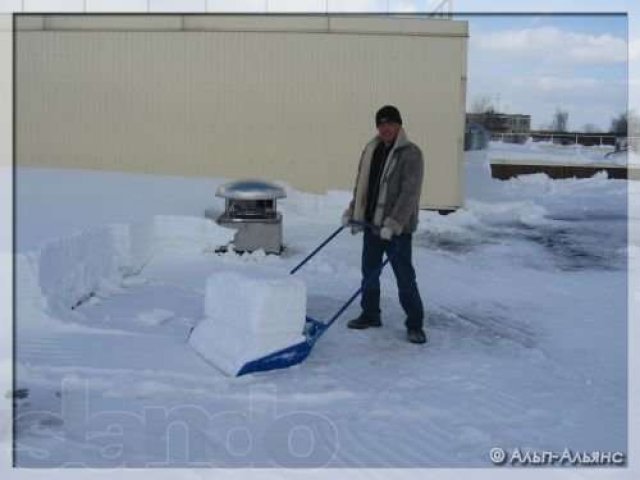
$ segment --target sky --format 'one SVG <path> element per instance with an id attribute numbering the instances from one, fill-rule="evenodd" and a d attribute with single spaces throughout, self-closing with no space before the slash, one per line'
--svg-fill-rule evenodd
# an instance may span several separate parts
<path id="1" fill-rule="evenodd" d="M 481 98 L 487 98 L 500 111 L 532 115 L 532 128 L 543 128 L 551 122 L 554 112 L 559 108 L 569 112 L 569 129 L 581 129 L 588 124 L 607 131 L 613 118 L 627 110 L 628 58 L 640 64 L 640 38 L 633 37 L 629 45 L 627 40 L 628 20 L 624 12 L 637 7 L 638 2 L 631 0 L 452 0 L 447 4 L 456 14 L 454 18 L 469 23 L 467 109 Z M 441 4 L 441 0 L 166 0 L 0 0 L 0 10 L 29 11 L 71 10 L 106 11 L 168 11 L 323 12 L 426 12 Z M 622 12 L 618 14 L 594 13 L 590 15 L 554 14 L 541 15 L 540 12 Z"/>
<path id="2" fill-rule="evenodd" d="M 550 123 L 557 108 L 569 112 L 569 130 L 583 129 L 586 123 L 608 130 L 612 118 L 624 112 L 627 107 L 627 16 L 596 14 L 590 15 L 538 15 L 520 14 L 508 15 L 492 14 L 488 15 L 457 15 L 456 19 L 465 20 L 469 23 L 467 108 L 472 108 L 479 98 L 488 98 L 497 110 L 512 113 L 531 114 L 533 128 L 544 128 Z"/>

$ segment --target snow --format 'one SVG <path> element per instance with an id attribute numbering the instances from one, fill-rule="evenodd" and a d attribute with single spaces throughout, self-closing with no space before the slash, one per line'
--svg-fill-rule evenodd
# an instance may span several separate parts
<path id="1" fill-rule="evenodd" d="M 72 308 L 78 302 L 100 288 L 101 282 L 115 281 L 118 274 L 117 270 L 119 257 L 115 244 L 108 229 L 98 228 L 48 242 L 40 249 L 39 258 L 39 283 L 42 293 L 50 303 L 55 302 L 62 308 Z"/>
<path id="2" fill-rule="evenodd" d="M 284 255 L 213 253 L 214 247 L 229 241 L 234 233 L 202 217 L 205 208 L 221 206 L 212 194 L 223 179 L 194 179 L 73 170 L 21 169 L 17 172 L 16 267 L 16 385 L 31 390 L 29 402 L 18 409 L 16 462 L 23 467 L 78 465 L 97 467 L 144 466 L 288 467 L 487 467 L 491 447 L 627 451 L 627 315 L 629 259 L 638 259 L 640 245 L 628 244 L 627 227 L 640 219 L 626 205 L 640 194 L 634 182 L 608 179 L 601 174 L 589 179 L 552 180 L 541 173 L 502 181 L 491 179 L 487 165 L 498 147 L 488 149 L 465 154 L 465 208 L 446 216 L 422 211 L 413 251 L 418 283 L 425 304 L 431 343 L 421 347 L 407 343 L 393 275 L 389 268 L 382 275 L 383 328 L 360 331 L 346 330 L 344 322 L 360 313 L 356 303 L 319 340 L 306 362 L 289 369 L 234 378 L 221 373 L 190 345 L 190 338 L 200 339 L 209 354 L 215 342 L 233 353 L 260 347 L 248 332 L 275 327 L 267 323 L 294 304 L 287 296 L 263 318 L 238 313 L 256 308 L 254 292 L 285 278 L 303 283 L 307 315 L 325 322 L 359 286 L 361 238 L 345 231 L 291 278 L 285 275 L 337 227 L 350 193 L 305 194 L 287 186 L 287 198 L 278 204 L 284 215 Z M 238 330 L 235 344 L 219 334 L 213 313 L 230 314 L 233 291 L 239 295 L 233 320 L 225 328 Z M 232 273 L 255 285 L 239 291 L 225 285 L 212 286 Z M 301 313 L 285 319 L 302 323 Z"/>
<path id="3" fill-rule="evenodd" d="M 189 344 L 206 359 L 229 375 L 235 376 L 245 363 L 295 344 L 304 341 L 303 331 L 306 317 L 306 287 L 302 281 L 285 273 L 275 273 L 261 267 L 245 268 L 238 270 L 225 270 L 214 273 L 207 278 L 204 310 L 206 318 L 196 326 L 189 339 Z"/>
<path id="4" fill-rule="evenodd" d="M 46 240 L 32 251 L 16 255 L 16 276 L 19 282 L 18 295 L 22 300 L 17 303 L 24 308 L 31 308 L 35 305 L 42 311 L 45 304 L 50 312 L 64 312 L 77 307 L 84 302 L 97 303 L 96 296 L 108 296 L 122 291 L 122 287 L 132 286 L 145 282 L 134 275 L 142 270 L 155 256 L 166 255 L 201 254 L 231 240 L 234 231 L 219 227 L 210 220 L 203 218 L 157 215 L 144 222 L 137 222 L 130 225 L 116 223 L 101 227 L 92 227 L 82 231 L 73 230 L 68 236 Z M 27 315 L 20 326 L 25 328 L 43 318 L 42 314 Z M 154 322 L 142 316 L 139 323 L 149 324 Z"/>
<path id="5" fill-rule="evenodd" d="M 163 309 L 153 309 L 148 311 L 142 312 L 137 315 L 135 321 L 148 325 L 155 326 L 159 325 L 175 316 L 175 312 Z"/>
<path id="6" fill-rule="evenodd" d="M 579 144 L 565 146 L 548 141 L 533 141 L 529 138 L 526 143 L 520 144 L 495 141 L 490 141 L 489 158 L 491 162 L 549 164 L 572 165 L 596 165 L 627 166 L 627 156 L 626 152 L 613 153 L 615 147 L 606 145 L 583 146 Z"/>
<path id="7" fill-rule="evenodd" d="M 139 224 L 144 228 L 155 215 L 201 218 L 206 208 L 224 210 L 224 200 L 214 196 L 217 187 L 229 180 L 161 176 L 157 175 L 75 170 L 69 169 L 25 168 L 18 168 L 15 173 L 16 213 L 16 247 L 19 251 L 35 249 L 45 241 L 68 236 L 72 233 L 110 224 Z M 33 211 L 38 211 L 38 219 L 33 218 Z"/>

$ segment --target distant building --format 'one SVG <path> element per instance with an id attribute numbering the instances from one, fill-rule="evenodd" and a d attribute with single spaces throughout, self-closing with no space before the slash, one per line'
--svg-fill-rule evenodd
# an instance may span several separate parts
<path id="1" fill-rule="evenodd" d="M 531 129 L 531 116 L 522 114 L 508 114 L 489 111 L 481 113 L 467 113 L 466 118 L 467 125 L 474 124 L 481 125 L 491 133 L 493 137 L 500 134 L 504 141 L 519 143 L 523 143 L 527 138 Z"/>

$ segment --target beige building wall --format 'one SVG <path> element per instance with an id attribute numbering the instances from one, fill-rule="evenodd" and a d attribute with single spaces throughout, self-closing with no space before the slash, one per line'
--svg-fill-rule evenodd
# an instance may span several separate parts
<path id="1" fill-rule="evenodd" d="M 462 170 L 465 98 L 467 22 L 440 20 L 315 15 L 301 16 L 166 15 L 152 16 L 17 16 L 16 49 L 16 161 L 19 166 L 63 167 L 232 178 L 255 177 L 284 181 L 301 190 L 317 192 L 352 188 L 361 148 L 375 134 L 374 113 L 382 104 L 393 103 L 400 109 L 408 136 L 423 149 L 426 165 L 422 203 L 423 207 L 448 208 L 463 204 Z"/>
<path id="2" fill-rule="evenodd" d="M 12 141 L 13 137 L 12 112 L 13 95 L 12 88 L 13 66 L 12 56 L 13 46 L 13 19 L 11 14 L 2 14 L 0 17 L 0 169 L 6 168 L 10 168 L 12 164 Z"/>

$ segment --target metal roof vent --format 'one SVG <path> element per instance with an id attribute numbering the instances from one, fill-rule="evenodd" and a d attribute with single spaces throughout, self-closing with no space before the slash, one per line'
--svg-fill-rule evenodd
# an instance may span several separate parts
<path id="1" fill-rule="evenodd" d="M 216 192 L 216 196 L 225 198 L 225 212 L 215 220 L 219 225 L 237 230 L 233 242 L 235 251 L 239 252 L 252 251 L 262 249 L 267 253 L 279 254 L 283 251 L 282 238 L 282 215 L 277 210 L 277 199 L 286 197 L 286 192 L 282 187 L 266 181 L 253 179 L 246 179 L 227 183 L 220 186 Z M 223 247 L 217 251 L 225 251 L 227 247 Z"/>

